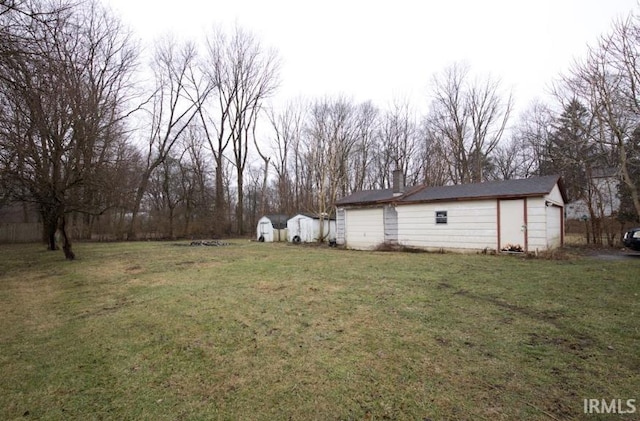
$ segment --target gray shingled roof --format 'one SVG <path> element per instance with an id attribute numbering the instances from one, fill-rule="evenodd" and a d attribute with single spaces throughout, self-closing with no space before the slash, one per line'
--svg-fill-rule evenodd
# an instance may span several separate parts
<path id="1" fill-rule="evenodd" d="M 556 183 L 560 183 L 560 190 L 566 202 L 566 198 L 560 177 L 555 175 L 522 179 L 468 184 L 430 187 L 423 186 L 409 191 L 402 196 L 394 197 L 391 189 L 360 191 L 339 200 L 336 205 L 356 204 L 361 205 L 380 203 L 386 203 L 394 201 L 398 203 L 416 203 L 440 201 L 474 200 L 487 198 L 526 197 L 541 196 L 547 194 L 552 190 Z"/>
<path id="2" fill-rule="evenodd" d="M 380 190 L 364 190 L 355 192 L 350 195 L 340 199 L 336 203 L 337 205 L 354 204 L 376 203 L 381 202 L 387 201 L 393 198 L 393 189 L 382 189 Z"/>
<path id="3" fill-rule="evenodd" d="M 425 188 L 414 194 L 409 195 L 402 198 L 402 202 L 425 202 L 445 200 L 457 200 L 504 197 L 515 197 L 538 196 L 548 194 L 559 180 L 558 176 L 553 175 L 551 176 L 533 177 L 526 179 L 521 179 L 501 181 L 478 183 Z"/>

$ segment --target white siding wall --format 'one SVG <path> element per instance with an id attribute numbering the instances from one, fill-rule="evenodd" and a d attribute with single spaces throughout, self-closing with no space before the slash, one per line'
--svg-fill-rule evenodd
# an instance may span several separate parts
<path id="1" fill-rule="evenodd" d="M 555 204 L 562 206 L 564 205 L 564 201 L 561 194 L 557 183 L 553 188 L 551 192 L 546 196 L 546 200 L 550 201 Z"/>
<path id="2" fill-rule="evenodd" d="M 379 244 L 384 242 L 384 235 L 383 212 L 382 208 L 366 209 L 346 209 L 345 212 L 345 241 L 346 247 L 354 249 L 366 250 L 375 248 Z"/>
<path id="3" fill-rule="evenodd" d="M 482 201 L 447 202 L 397 206 L 398 218 L 398 242 L 404 245 L 429 249 L 482 249 L 486 248 L 497 249 L 497 200 L 481 200 Z M 447 211 L 447 224 L 435 224 L 435 211 Z"/>
<path id="4" fill-rule="evenodd" d="M 340 245 L 344 245 L 346 241 L 345 232 L 345 208 L 337 208 L 336 213 L 336 243 Z"/>

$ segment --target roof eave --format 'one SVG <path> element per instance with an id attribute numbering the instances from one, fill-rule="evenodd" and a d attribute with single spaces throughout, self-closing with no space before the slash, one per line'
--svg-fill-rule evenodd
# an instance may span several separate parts
<path id="1" fill-rule="evenodd" d="M 452 202 L 473 201 L 482 200 L 503 199 L 507 200 L 510 199 L 514 199 L 536 197 L 542 197 L 549 193 L 547 192 L 541 192 L 539 193 L 513 194 L 497 195 L 488 195 L 469 197 L 456 197 L 448 198 L 407 200 L 402 201 L 400 204 L 416 204 L 429 203 Z"/>
<path id="2" fill-rule="evenodd" d="M 556 182 L 557 185 L 564 203 L 568 203 L 568 198 L 564 184 L 563 178 L 559 175 Z"/>
<path id="3" fill-rule="evenodd" d="M 336 203 L 336 207 L 343 207 L 364 206 L 372 206 L 390 203 L 394 200 L 391 199 L 383 199 L 385 200 L 369 201 L 352 202 L 342 203 Z"/>

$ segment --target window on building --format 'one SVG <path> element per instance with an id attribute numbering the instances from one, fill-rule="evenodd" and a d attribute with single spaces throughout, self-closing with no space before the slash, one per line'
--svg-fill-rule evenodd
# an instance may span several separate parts
<path id="1" fill-rule="evenodd" d="M 447 211 L 436 211 L 435 214 L 436 220 L 436 224 L 447 224 Z"/>

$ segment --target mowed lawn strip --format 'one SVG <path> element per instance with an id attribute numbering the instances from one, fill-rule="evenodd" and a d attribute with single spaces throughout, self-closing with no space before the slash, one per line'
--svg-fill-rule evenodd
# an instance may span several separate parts
<path id="1" fill-rule="evenodd" d="M 191 247 L 169 243 L 76 244 L 78 261 L 65 262 L 61 253 L 44 252 L 39 245 L 1 245 L 0 255 L 0 419 L 294 419 L 419 419 L 442 420 L 583 419 L 583 399 L 635 399 L 639 404 L 640 336 L 638 317 L 640 310 L 640 259 L 606 261 L 580 257 L 550 260 L 503 256 L 345 251 L 331 248 L 258 243 L 238 239 L 225 247 Z M 621 414 L 616 420 L 637 419 L 638 414 Z M 589 419 L 606 419 L 592 414 Z"/>

